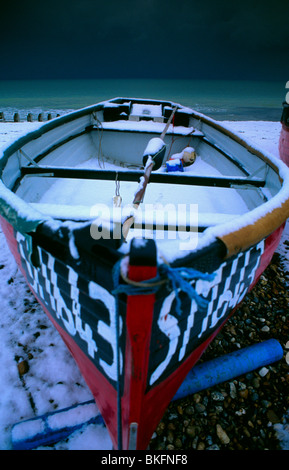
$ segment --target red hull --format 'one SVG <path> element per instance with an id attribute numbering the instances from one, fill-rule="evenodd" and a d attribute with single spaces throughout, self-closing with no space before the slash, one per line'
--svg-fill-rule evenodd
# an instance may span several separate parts
<path id="1" fill-rule="evenodd" d="M 59 332 L 77 363 L 94 397 L 106 424 L 112 440 L 114 448 L 129 449 L 130 429 L 131 423 L 137 423 L 138 427 L 136 449 L 146 449 L 153 433 L 171 400 L 189 371 L 196 363 L 209 344 L 218 333 L 227 319 L 203 342 L 197 347 L 183 363 L 164 380 L 147 390 L 147 375 L 152 327 L 152 321 L 155 299 L 154 294 L 143 296 L 128 296 L 126 315 L 127 328 L 124 381 L 121 403 L 121 415 L 122 443 L 119 442 L 117 402 L 117 391 L 106 379 L 68 333 L 53 318 L 39 297 L 33 292 L 39 302 L 52 322 Z M 269 263 L 279 243 L 283 228 L 282 226 L 266 239 L 264 250 L 250 290 Z M 28 282 L 27 277 L 23 269 L 17 243 L 12 226 L 3 219 L 1 219 L 2 228 L 12 253 Z M 148 279 L 155 276 L 156 268 L 152 266 L 131 266 L 129 274 L 131 279 L 138 280 Z"/>
<path id="2" fill-rule="evenodd" d="M 282 123 L 282 127 L 280 135 L 279 144 L 279 152 L 281 160 L 285 162 L 288 167 L 289 165 L 289 127 Z"/>

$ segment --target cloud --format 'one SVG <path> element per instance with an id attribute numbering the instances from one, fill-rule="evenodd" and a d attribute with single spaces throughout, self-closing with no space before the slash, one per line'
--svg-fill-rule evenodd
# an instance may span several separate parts
<path id="1" fill-rule="evenodd" d="M 276 51 L 286 41 L 288 44 L 288 28 L 289 4 L 284 2 L 282 6 L 276 2 L 264 3 L 260 4 L 253 4 L 249 10 L 240 10 L 237 17 L 232 18 L 231 25 L 232 38 L 234 42 L 238 42 L 248 49 L 254 50 L 264 48 L 269 49 L 276 48 Z"/>
<path id="2" fill-rule="evenodd" d="M 201 77 L 205 75 L 212 77 L 214 73 L 235 74 L 247 72 L 248 76 L 259 68 L 272 63 L 275 71 L 283 67 L 289 55 L 289 46 L 287 20 L 289 16 L 289 2 L 262 0 L 235 2 L 225 0 L 208 0 L 204 2 L 192 0 L 112 0 L 52 0 L 48 3 L 37 0 L 31 0 L 27 3 L 16 0 L 12 2 L 4 2 L 2 9 L 3 22 L 0 41 L 1 61 L 0 78 L 16 73 L 16 64 L 23 64 L 22 71 L 25 64 L 31 75 L 46 75 L 49 64 L 54 64 L 54 73 L 68 77 L 76 74 L 94 77 L 98 74 L 122 74 L 150 72 L 158 75 L 169 76 L 184 74 Z M 276 65 L 277 57 L 282 66 Z"/>

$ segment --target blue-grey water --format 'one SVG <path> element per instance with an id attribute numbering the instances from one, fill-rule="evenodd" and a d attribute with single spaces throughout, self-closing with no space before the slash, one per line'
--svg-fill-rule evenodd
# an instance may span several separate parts
<path id="1" fill-rule="evenodd" d="M 121 96 L 122 97 L 149 98 L 170 100 L 190 107 L 215 119 L 222 120 L 259 120 L 276 121 L 280 120 L 282 104 L 286 94 L 286 83 L 249 81 L 209 80 L 173 79 L 164 80 L 134 79 L 94 79 L 90 80 L 56 80 L 0 81 L 0 112 L 4 113 L 5 120 L 11 120 L 15 112 L 19 113 L 21 120 L 26 119 L 28 112 L 32 113 L 34 120 L 41 113 L 52 113 L 52 117 L 108 99 Z"/>

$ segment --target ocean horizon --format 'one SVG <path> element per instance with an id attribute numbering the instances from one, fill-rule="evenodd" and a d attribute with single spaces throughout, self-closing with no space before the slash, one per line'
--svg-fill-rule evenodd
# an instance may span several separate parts
<path id="1" fill-rule="evenodd" d="M 286 91 L 286 83 L 262 81 L 226 80 L 161 79 L 108 79 L 18 80 L 0 80 L 0 112 L 4 113 L 5 120 L 13 120 L 14 113 L 18 112 L 21 120 L 26 120 L 28 113 L 32 114 L 33 120 L 37 120 L 37 116 L 41 113 L 51 113 L 53 117 L 115 97 L 127 97 L 161 99 L 170 100 L 190 107 L 217 120 L 230 120 L 279 121 L 282 113 L 282 103 L 285 99 Z"/>

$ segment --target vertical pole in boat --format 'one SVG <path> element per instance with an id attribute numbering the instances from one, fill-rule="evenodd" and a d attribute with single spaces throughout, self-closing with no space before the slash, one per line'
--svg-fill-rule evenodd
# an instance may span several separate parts
<path id="1" fill-rule="evenodd" d="M 143 155 L 144 173 L 141 182 L 138 189 L 135 194 L 133 202 L 133 207 L 137 210 L 143 199 L 147 185 L 149 182 L 150 175 L 152 171 L 160 168 L 163 162 L 166 150 L 166 147 L 163 141 L 165 135 L 169 127 L 177 109 L 177 105 L 173 110 L 163 131 L 160 138 L 155 138 L 151 139 Z M 134 222 L 134 215 L 128 217 L 123 224 L 122 231 L 125 240 L 127 237 L 130 229 Z"/>
<path id="2" fill-rule="evenodd" d="M 141 436 L 141 423 L 142 417 L 145 413 L 144 404 L 144 399 L 147 382 L 147 375 L 149 360 L 149 351 L 153 317 L 155 298 L 154 294 L 150 293 L 147 295 L 127 295 L 126 321 L 127 333 L 125 357 L 125 370 L 123 400 L 123 422 L 125 422 L 123 428 L 123 448 L 133 450 L 139 448 Z M 128 271 L 128 278 L 133 281 L 138 283 L 156 277 L 157 271 L 157 267 L 156 246 L 154 240 L 138 239 L 133 239 L 131 243 L 129 264 Z"/>

